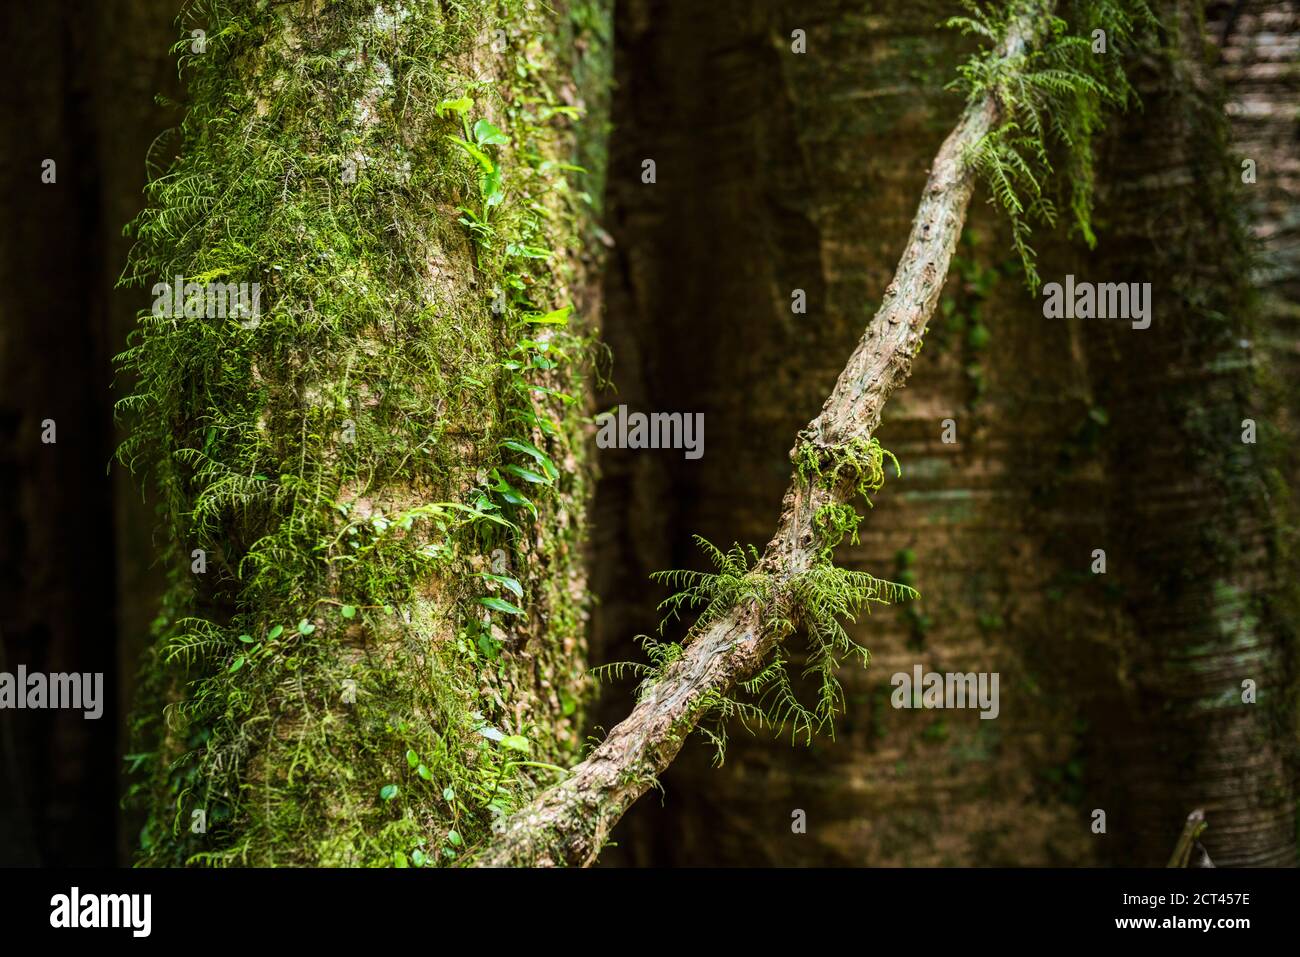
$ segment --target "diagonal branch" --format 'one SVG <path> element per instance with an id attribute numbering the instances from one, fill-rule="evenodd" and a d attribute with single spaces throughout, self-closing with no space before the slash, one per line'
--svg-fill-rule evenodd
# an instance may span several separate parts
<path id="1" fill-rule="evenodd" d="M 850 482 L 831 488 L 794 478 L 786 494 L 776 533 L 766 547 L 758 566 L 776 582 L 770 598 L 744 600 L 715 618 L 693 636 L 682 655 L 648 690 L 632 711 L 566 779 L 550 787 L 507 820 L 502 834 L 473 861 L 477 866 L 524 866 L 589 865 L 594 861 L 619 818 L 673 760 L 704 711 L 739 682 L 756 673 L 781 639 L 785 585 L 815 564 L 822 541 L 812 519 L 821 507 L 847 502 L 854 494 Z M 885 401 L 906 379 L 943 286 L 975 184 L 975 174 L 966 157 L 1004 117 L 997 96 L 989 92 L 970 103 L 935 157 L 903 255 L 875 316 L 838 379 L 820 414 L 800 433 L 800 442 L 827 456 L 851 442 L 869 439 L 879 424 Z M 1038 42 L 1052 2 L 1030 3 L 1010 24 L 997 51 L 1003 58 L 1017 58 Z"/>

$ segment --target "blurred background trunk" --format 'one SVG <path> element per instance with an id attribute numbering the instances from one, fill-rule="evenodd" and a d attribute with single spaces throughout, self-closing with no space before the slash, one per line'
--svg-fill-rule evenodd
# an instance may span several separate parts
<path id="1" fill-rule="evenodd" d="M 1241 418 L 1256 417 L 1265 433 L 1283 421 L 1254 367 L 1245 250 L 1239 239 L 1236 146 L 1224 140 L 1214 76 L 1203 61 L 1203 26 L 1194 3 L 1166 3 L 1164 49 L 1129 64 L 1145 107 L 1113 122 L 1100 151 L 1097 252 L 1090 254 L 1040 230 L 1034 238 L 1045 280 L 1152 281 L 1156 318 L 1145 332 L 1115 323 L 1048 321 L 1025 291 L 1004 227 L 987 207 L 974 210 L 944 304 L 906 389 L 892 400 L 878 436 L 904 466 L 877 497 L 858 546 L 840 548 L 841 563 L 918 585 L 922 599 L 859 624 L 854 633 L 874 654 L 870 671 L 844 669 L 849 708 L 830 740 L 793 750 L 768 734 L 734 736 L 720 771 L 705 747 L 689 748 L 665 777 L 666 800 L 643 802 L 627 818 L 605 863 L 698 864 L 1041 865 L 1164 864 L 1190 809 L 1206 807 L 1210 856 L 1221 864 L 1294 864 L 1294 664 L 1289 658 L 1286 544 L 1274 531 L 1286 505 L 1272 460 L 1241 440 Z M 819 408 L 893 270 L 932 156 L 962 107 L 944 88 L 968 46 L 937 26 L 953 5 L 925 2 L 720 3 L 701 9 L 637 0 L 617 8 L 618 80 L 608 217 L 618 251 L 607 275 L 607 337 L 616 358 L 614 400 L 636 408 L 705 412 L 708 453 L 698 462 L 663 453 L 605 452 L 598 501 L 596 660 L 636 658 L 628 637 L 653 627 L 662 590 L 645 580 L 653 569 L 701 565 L 690 532 L 722 544 L 766 541 L 786 483 L 794 434 Z M 974 713 L 891 709 L 889 677 L 916 664 L 933 671 L 999 671 L 1002 715 L 984 722 Z M 631 173 L 645 156 L 658 161 L 658 184 L 644 187 Z M 1241 680 L 1258 682 L 1259 705 L 1241 704 Z M 1107 551 L 1106 575 L 1090 573 L 1096 548 Z M 793 810 L 807 812 L 807 834 L 791 833 Z M 793 30 L 806 30 L 807 54 L 791 52 Z M 807 315 L 791 312 L 793 290 L 807 293 Z M 941 442 L 945 419 L 955 422 L 957 443 Z M 1093 834 L 1094 811 L 1106 811 L 1106 834 Z M 610 722 L 627 694 L 611 690 Z"/>
<path id="2" fill-rule="evenodd" d="M 118 0 L 94 4 L 56 0 L 38 5 L 7 4 L 2 15 L 6 45 L 0 114 L 0 213 L 6 226 L 0 234 L 0 502 L 0 670 L 104 671 L 105 717 L 87 722 L 76 712 L 6 712 L 0 742 L 0 864 L 110 864 L 123 859 L 135 836 L 117 825 L 124 717 L 162 582 L 153 562 L 154 513 L 128 474 L 107 468 L 118 439 L 112 420 L 111 357 L 121 349 L 138 309 L 148 305 L 148 290 L 115 290 L 128 245 L 121 228 L 141 209 L 149 145 L 178 115 L 156 103 L 158 94 L 174 98 L 179 88 L 171 47 L 180 0 Z M 42 419 L 56 421 L 57 443 L 41 444 Z M 42 183 L 42 163 L 55 160 L 55 183 Z"/>

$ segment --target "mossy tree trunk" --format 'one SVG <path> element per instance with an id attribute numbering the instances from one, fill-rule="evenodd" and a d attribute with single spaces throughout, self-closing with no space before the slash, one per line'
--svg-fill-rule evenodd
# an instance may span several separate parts
<path id="1" fill-rule="evenodd" d="M 597 306 L 593 261 L 584 256 L 601 181 L 608 31 L 603 3 L 261 3 L 216 1 L 189 8 L 180 47 L 190 97 L 177 164 L 150 187 L 151 208 L 136 222 L 132 278 L 148 286 L 181 283 L 183 304 L 155 304 L 121 360 L 139 382 L 121 409 L 135 424 L 121 458 L 157 483 L 164 503 L 170 588 L 144 678 L 137 795 L 152 813 L 143 836 L 143 861 L 272 864 L 449 863 L 487 837 L 501 816 L 573 758 L 581 738 L 586 679 L 583 541 L 588 480 L 583 431 L 586 355 Z M 215 316 L 202 283 L 259 283 L 257 307 Z"/>
<path id="2" fill-rule="evenodd" d="M 1295 581 L 1286 546 L 1293 518 L 1277 466 L 1282 453 L 1278 411 L 1265 385 L 1268 354 L 1258 346 L 1266 328 L 1258 315 L 1242 208 L 1247 192 L 1229 135 L 1222 97 L 1204 52 L 1206 35 L 1199 3 L 1170 3 L 1162 10 L 1168 49 L 1135 75 L 1146 104 L 1142 120 L 1111 141 L 1104 159 L 1108 185 L 1099 205 L 1111 236 L 1075 267 L 1114 281 L 1152 281 L 1157 316 L 1145 334 L 1111 325 L 1078 336 L 1094 402 L 1108 414 L 1097 449 L 1106 478 L 1096 536 L 1110 543 L 1111 564 L 1104 587 L 1091 586 L 1095 636 L 1083 640 L 1116 679 L 1080 697 L 1090 724 L 1090 782 L 1099 807 L 1128 809 L 1110 833 L 1143 862 L 1157 863 L 1168 852 L 1188 811 L 1203 807 L 1209 828 L 1200 840 L 1220 866 L 1295 866 L 1296 759 Z"/>

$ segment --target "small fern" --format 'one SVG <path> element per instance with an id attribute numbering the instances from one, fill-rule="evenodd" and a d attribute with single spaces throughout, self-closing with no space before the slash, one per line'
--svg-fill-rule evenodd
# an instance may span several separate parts
<path id="1" fill-rule="evenodd" d="M 770 576 L 751 569 L 751 564 L 758 564 L 759 552 L 751 545 L 747 550 L 737 543 L 725 553 L 698 534 L 694 539 L 717 569 L 714 573 L 685 570 L 670 570 L 651 573 L 651 580 L 677 590 L 657 607 L 664 616 L 659 625 L 660 634 L 669 621 L 678 619 L 683 611 L 703 607 L 696 619 L 695 629 L 701 629 L 730 607 L 751 600 L 766 602 L 772 594 L 772 580 Z"/>
<path id="2" fill-rule="evenodd" d="M 1128 45 L 1140 27 L 1157 23 L 1145 0 L 1076 0 L 1068 5 L 1067 18 L 1044 16 L 1042 41 L 1026 52 L 1001 57 L 998 49 L 1021 6 L 962 0 L 968 15 L 949 18 L 944 25 L 987 41 L 984 49 L 959 68 L 959 77 L 949 87 L 966 92 L 969 102 L 991 94 L 1001 107 L 1003 121 L 966 152 L 965 162 L 981 176 L 1011 223 L 1013 245 L 1022 261 L 1031 292 L 1041 284 L 1029 238 L 1033 221 L 1052 227 L 1058 222 L 1058 205 L 1053 195 L 1054 153 L 1064 153 L 1072 226 L 1090 247 L 1097 241 L 1092 226 L 1094 175 L 1093 139 L 1103 126 L 1105 108 L 1127 108 L 1136 98 L 1114 47 Z M 1092 36 L 1097 29 L 1105 33 L 1106 52 L 1094 52 Z M 1081 35 L 1069 34 L 1071 22 Z"/>
<path id="3" fill-rule="evenodd" d="M 630 677 L 640 677 L 643 681 L 638 685 L 636 696 L 638 701 L 642 700 L 648 692 L 663 676 L 671 665 L 682 657 L 685 649 L 677 642 L 661 642 L 647 635 L 638 635 L 637 638 L 649 659 L 649 663 L 625 661 L 615 662 L 593 668 L 590 673 L 599 680 L 625 680 Z"/>
<path id="4" fill-rule="evenodd" d="M 833 731 L 833 719 L 844 707 L 844 696 L 836 673 L 843 659 L 853 659 L 866 666 L 870 660 L 869 650 L 852 639 L 845 627 L 874 604 L 889 604 L 916 597 L 917 592 L 908 586 L 878 579 L 868 574 L 835 567 L 825 554 L 809 568 L 782 580 L 761 568 L 758 549 L 737 544 L 725 552 L 699 536 L 694 537 L 716 568 L 714 572 L 675 570 L 654 573 L 653 580 L 679 589 L 658 606 L 666 611 L 660 630 L 686 610 L 702 609 L 686 642 L 731 607 L 750 601 L 763 604 L 767 626 L 782 637 L 799 629 L 808 637 L 802 677 L 817 681 L 817 701 L 809 707 L 799 699 L 784 655 L 779 651 L 759 673 L 739 685 L 752 703 L 712 691 L 698 704 L 694 716 L 697 728 L 715 747 L 715 765 L 724 762 L 727 722 L 736 719 L 752 732 L 750 725 L 790 728 L 792 742 L 801 737 L 809 744 L 815 732 Z M 683 645 L 639 636 L 650 662 L 617 662 L 592 669 L 596 678 L 642 678 L 636 694 L 640 701 L 686 651 Z M 877 445 L 873 454 L 878 465 L 881 451 Z"/>

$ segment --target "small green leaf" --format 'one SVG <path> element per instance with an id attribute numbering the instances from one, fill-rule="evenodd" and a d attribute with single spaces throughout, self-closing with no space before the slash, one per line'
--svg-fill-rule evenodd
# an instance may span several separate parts
<path id="1" fill-rule="evenodd" d="M 304 618 L 298 624 L 297 629 L 300 634 L 304 635 L 309 635 L 316 630 L 316 626 L 308 621 L 308 619 Z"/>
<path id="2" fill-rule="evenodd" d="M 526 508 L 535 515 L 537 514 L 536 506 L 516 489 L 503 479 L 502 480 L 497 472 L 498 482 L 494 488 L 508 504 L 514 505 Z"/>
<path id="3" fill-rule="evenodd" d="M 514 578 L 507 576 L 488 573 L 480 573 L 481 577 L 501 584 L 519 598 L 523 598 L 523 589 L 521 584 Z"/>
<path id="4" fill-rule="evenodd" d="M 501 645 L 493 638 L 489 632 L 485 631 L 479 634 L 477 641 L 477 645 L 480 651 L 490 660 L 494 661 L 500 656 Z"/>
<path id="5" fill-rule="evenodd" d="M 229 672 L 232 673 L 239 671 L 244 665 L 246 661 L 245 656 L 241 656 L 237 657 L 229 668 Z"/>
<path id="6" fill-rule="evenodd" d="M 454 846 L 459 846 L 464 842 L 457 831 L 452 830 L 448 832 L 447 838 L 450 844 Z"/>
<path id="7" fill-rule="evenodd" d="M 480 190 L 487 206 L 491 207 L 499 204 L 504 197 L 501 187 L 500 169 L 494 166 L 480 175 Z"/>
<path id="8" fill-rule="evenodd" d="M 428 767 L 421 763 L 416 769 L 417 774 L 425 781 L 431 781 L 433 777 L 432 773 Z"/>
<path id="9" fill-rule="evenodd" d="M 445 787 L 442 793 L 444 799 L 449 802 L 455 801 L 455 791 L 450 787 Z"/>
<path id="10" fill-rule="evenodd" d="M 269 640 L 273 640 L 279 637 L 283 632 L 285 628 L 281 625 L 277 624 L 271 628 L 267 636 Z"/>
<path id="11" fill-rule="evenodd" d="M 468 96 L 463 96 L 456 99 L 442 101 L 436 106 L 436 111 L 439 116 L 443 116 L 450 112 L 454 112 L 458 114 L 463 114 L 469 111 L 473 106 L 473 100 Z"/>
<path id="12" fill-rule="evenodd" d="M 247 644 L 251 644 L 256 641 L 249 635 L 245 634 L 239 636 L 238 640 L 243 643 Z"/>
<path id="13" fill-rule="evenodd" d="M 388 784 L 381 788 L 379 795 L 382 800 L 387 801 L 393 800 L 398 794 L 398 786 L 395 784 Z"/>
<path id="14" fill-rule="evenodd" d="M 495 596 L 484 596 L 479 599 L 480 603 L 486 607 L 492 610 L 514 615 L 522 615 L 524 610 L 511 603 Z"/>
<path id="15" fill-rule="evenodd" d="M 551 480 L 547 477 L 534 471 L 515 464 L 502 465 L 502 469 L 518 476 L 528 482 L 535 484 L 550 484 Z"/>
<path id="16" fill-rule="evenodd" d="M 516 256 L 525 258 L 542 259 L 548 258 L 552 255 L 551 251 L 547 249 L 523 244 L 509 243 L 506 250 L 508 256 Z"/>
<path id="17" fill-rule="evenodd" d="M 346 604 L 341 607 L 341 616 L 346 619 L 351 619 L 355 617 L 357 610 L 355 606 Z"/>
<path id="18" fill-rule="evenodd" d="M 547 387 L 534 385 L 530 390 L 536 394 L 553 396 L 559 399 L 567 405 L 572 405 L 577 401 L 575 397 L 567 393 Z"/>
<path id="19" fill-rule="evenodd" d="M 531 745 L 526 737 L 519 735 L 511 735 L 503 738 L 500 743 L 503 747 L 518 751 L 525 753 L 531 753 Z"/>
<path id="20" fill-rule="evenodd" d="M 409 765 L 412 769 L 416 768 L 419 763 L 419 757 L 415 751 L 408 749 L 406 753 L 406 759 Z"/>
<path id="21" fill-rule="evenodd" d="M 524 321 L 531 324 L 550 325 L 566 325 L 572 310 L 572 306 L 567 306 L 547 313 L 534 316 L 525 317 Z"/>
<path id="22" fill-rule="evenodd" d="M 411 858 L 412 862 L 417 868 L 424 867 L 428 859 L 426 855 L 422 850 L 417 849 L 412 851 Z"/>
<path id="23" fill-rule="evenodd" d="M 495 169 L 495 165 L 490 157 L 485 153 L 476 145 L 459 137 L 453 136 L 447 137 L 457 144 L 476 161 L 485 173 L 491 172 Z"/>
<path id="24" fill-rule="evenodd" d="M 558 469 L 547 455 L 531 443 L 518 439 L 508 439 L 501 443 L 502 447 L 523 453 L 533 458 L 551 480 L 559 476 Z"/>
<path id="25" fill-rule="evenodd" d="M 402 851 L 395 851 L 393 855 L 394 865 L 397 868 L 408 868 L 409 866 L 407 857 Z"/>
<path id="26" fill-rule="evenodd" d="M 503 145 L 509 142 L 509 138 L 494 125 L 485 119 L 480 119 L 473 125 L 473 133 L 476 141 L 480 146 L 487 145 Z"/>

